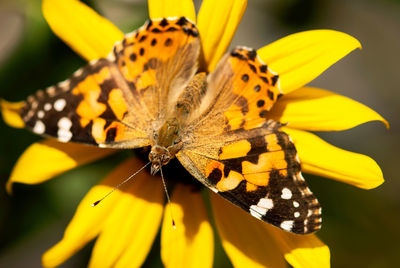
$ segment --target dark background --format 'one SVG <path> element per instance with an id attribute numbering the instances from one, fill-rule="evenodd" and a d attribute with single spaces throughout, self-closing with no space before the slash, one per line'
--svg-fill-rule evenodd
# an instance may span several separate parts
<path id="1" fill-rule="evenodd" d="M 386 182 L 377 189 L 367 191 L 328 179 L 305 174 L 310 187 L 318 197 L 324 209 L 324 227 L 317 235 L 330 246 L 333 267 L 390 267 L 397 266 L 400 249 L 400 200 L 398 175 L 400 122 L 398 118 L 400 107 L 400 78 L 399 71 L 400 53 L 400 1 L 396 0 L 279 0 L 250 0 L 247 11 L 232 44 L 259 48 L 277 39 L 298 31 L 323 28 L 339 30 L 350 34 L 360 40 L 364 49 L 352 53 L 311 83 L 311 85 L 331 90 L 347 96 L 367 105 L 381 114 L 391 125 L 389 132 L 381 123 L 371 122 L 346 131 L 333 133 L 318 133 L 322 137 L 338 147 L 368 155 L 375 159 L 382 168 Z M 7 195 L 4 186 L 17 159 L 24 149 L 39 138 L 25 130 L 13 129 L 0 122 L 0 267 L 39 267 L 42 253 L 60 239 L 79 202 L 91 186 L 104 176 L 124 157 L 123 153 L 71 171 L 40 185 L 14 185 L 14 192 L 12 196 Z M 85 62 L 52 34 L 41 14 L 40 0 L 0 1 L 0 97 L 12 101 L 22 100 L 35 91 L 65 79 Z M 147 7 L 145 1 L 133 0 L 99 0 L 86 2 L 113 22 L 125 32 L 129 32 L 141 25 L 147 17 Z M 62 267 L 84 267 L 89 259 L 91 244 L 66 263 Z M 158 239 L 151 253 L 152 258 L 146 262 L 146 266 L 158 267 L 160 263 Z M 219 245 L 216 254 L 216 265 L 230 264 Z"/>

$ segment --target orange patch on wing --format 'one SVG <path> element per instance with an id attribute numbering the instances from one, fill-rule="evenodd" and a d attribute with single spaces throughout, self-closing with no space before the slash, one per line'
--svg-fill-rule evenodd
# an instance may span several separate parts
<path id="1" fill-rule="evenodd" d="M 246 131 L 247 130 L 255 128 L 260 127 L 265 123 L 265 119 L 263 118 L 256 118 L 258 119 L 254 119 L 247 121 L 246 122 L 243 127 Z"/>
<path id="2" fill-rule="evenodd" d="M 233 50 L 236 56 L 231 56 L 228 61 L 234 74 L 232 77 L 232 89 L 234 94 L 238 96 L 234 103 L 224 113 L 230 125 L 231 129 L 237 129 L 242 127 L 245 129 L 250 129 L 261 126 L 265 121 L 268 116 L 268 112 L 272 107 L 276 101 L 280 93 L 278 78 L 266 65 L 265 66 L 253 52 L 241 48 Z"/>
<path id="3" fill-rule="evenodd" d="M 153 21 L 151 26 L 141 28 L 138 33 L 126 37 L 126 41 L 118 43 L 116 49 L 119 52 L 123 53 L 123 57 L 120 57 L 120 61 L 118 64 L 125 78 L 129 81 L 137 83 L 143 83 L 143 86 L 136 85 L 139 89 L 144 88 L 155 83 L 155 75 L 153 74 L 153 70 L 144 71 L 144 66 L 150 59 L 155 59 L 159 62 L 166 62 L 171 59 L 171 56 L 176 54 L 179 49 L 182 49 L 183 46 L 192 43 L 196 38 L 188 35 L 179 30 L 180 26 L 174 24 L 179 18 L 175 20 L 169 19 L 168 21 L 170 25 L 166 27 L 159 26 L 160 22 Z M 148 79 L 142 75 L 147 72 L 150 72 L 149 75 L 152 79 Z M 176 31 L 165 31 L 171 27 L 176 28 Z M 194 27 L 186 23 L 185 27 Z M 160 31 L 156 33 L 152 32 L 153 30 Z M 147 82 L 140 81 L 147 79 Z"/>
<path id="4" fill-rule="evenodd" d="M 258 186 L 252 183 L 248 182 L 246 184 L 246 191 L 248 192 L 252 192 L 257 190 L 258 188 Z M 246 176 L 245 177 L 246 179 Z"/>
<path id="5" fill-rule="evenodd" d="M 110 129 L 115 128 L 116 130 L 116 134 L 114 140 L 115 141 L 120 141 L 124 140 L 125 129 L 125 125 L 121 124 L 122 123 L 116 122 L 114 121 L 108 126 L 104 132 L 105 133 L 107 133 Z"/>
<path id="6" fill-rule="evenodd" d="M 246 140 L 241 140 L 222 147 L 222 152 L 219 156 L 219 159 L 223 160 L 226 159 L 231 159 L 246 156 L 246 155 L 251 149 L 251 144 Z"/>
<path id="7" fill-rule="evenodd" d="M 101 115 L 106 109 L 106 105 L 97 101 L 97 100 L 101 93 L 101 89 L 99 85 L 107 79 L 111 78 L 110 71 L 108 67 L 103 67 L 98 73 L 91 75 L 87 77 L 81 82 L 72 90 L 72 94 L 76 95 L 83 94 L 83 99 L 77 108 L 76 112 L 83 118 L 94 119 Z"/>
<path id="8" fill-rule="evenodd" d="M 101 143 L 105 141 L 106 137 L 106 132 L 104 129 L 106 122 L 104 119 L 101 118 L 97 118 L 93 120 L 92 131 L 92 133 L 91 133 L 93 137 L 96 141 L 97 143 Z"/>
<path id="9" fill-rule="evenodd" d="M 286 169 L 287 167 L 287 163 L 285 159 L 285 153 L 282 151 L 277 151 L 273 152 L 269 152 L 265 153 L 259 155 L 258 162 L 257 164 L 254 164 L 248 161 L 243 161 L 242 164 L 242 170 L 243 174 L 253 174 L 257 173 L 270 171 L 273 169 Z"/>
<path id="10" fill-rule="evenodd" d="M 154 70 L 147 70 L 140 75 L 140 80 L 139 78 L 136 84 L 137 87 L 142 89 L 146 88 L 155 84 L 157 80 L 156 79 L 156 74 Z"/>
<path id="11" fill-rule="evenodd" d="M 226 191 L 230 190 L 235 189 L 244 178 L 243 177 L 240 173 L 230 170 L 228 177 L 225 177 L 220 180 L 217 184 L 216 186 L 219 191 Z"/>
<path id="12" fill-rule="evenodd" d="M 278 139 L 276 134 L 270 134 L 266 136 L 265 135 L 265 140 L 267 144 L 267 150 L 270 151 L 277 151 L 282 150 L 281 146 L 278 143 Z"/>
<path id="13" fill-rule="evenodd" d="M 112 110 L 116 116 L 121 121 L 124 115 L 127 111 L 127 106 L 124 100 L 122 92 L 120 89 L 114 89 L 109 93 L 109 97 L 108 102 Z"/>
<path id="14" fill-rule="evenodd" d="M 287 169 L 281 169 L 283 170 L 279 170 L 280 175 L 285 176 L 287 176 L 288 172 L 287 173 Z"/>
<path id="15" fill-rule="evenodd" d="M 205 173 L 207 177 L 212 173 L 214 169 L 219 169 L 223 175 L 224 166 L 225 165 L 220 162 L 212 160 L 213 161 L 210 161 L 207 165 L 205 169 Z"/>
<path id="16" fill-rule="evenodd" d="M 238 109 L 234 109 L 230 110 L 227 110 L 224 114 L 226 118 L 229 122 L 229 124 L 231 127 L 231 129 L 239 129 L 242 123 L 242 116 L 243 118 L 242 112 Z"/>
<path id="17" fill-rule="evenodd" d="M 261 173 L 249 174 L 245 174 L 244 177 L 247 181 L 255 185 L 260 186 L 267 186 L 269 182 L 270 174 L 269 172 L 263 172 Z"/>
<path id="18" fill-rule="evenodd" d="M 85 118 L 81 118 L 80 121 L 80 123 L 83 128 L 87 126 L 90 122 L 92 120 Z"/>

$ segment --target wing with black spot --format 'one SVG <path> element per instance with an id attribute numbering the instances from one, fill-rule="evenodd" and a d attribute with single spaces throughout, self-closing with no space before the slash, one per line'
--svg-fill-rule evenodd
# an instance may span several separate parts
<path id="1" fill-rule="evenodd" d="M 266 121 L 269 111 L 277 100 L 282 94 L 279 88 L 279 76 L 266 66 L 258 56 L 255 50 L 242 47 L 233 50 L 222 58 L 215 69 L 208 77 L 208 87 L 207 92 L 202 102 L 201 108 L 197 111 L 198 117 L 193 120 L 194 132 L 196 136 L 204 136 L 231 131 L 239 129 L 250 129 L 262 126 Z"/>
<path id="2" fill-rule="evenodd" d="M 168 109 L 172 107 L 181 92 L 193 77 L 197 69 L 197 65 L 200 48 L 200 44 L 198 31 L 195 25 L 182 16 L 181 18 L 159 19 L 151 20 L 138 30 L 129 35 L 121 42 L 117 43 L 114 49 L 115 60 L 123 76 L 127 82 L 131 84 L 133 91 L 147 108 L 150 115 L 153 119 L 158 119 L 164 117 Z"/>
<path id="3" fill-rule="evenodd" d="M 77 71 L 67 80 L 49 88 L 37 92 L 28 98 L 20 112 L 21 116 L 27 127 L 37 134 L 54 137 L 63 142 L 69 141 L 111 147 L 140 147 L 148 144 L 148 130 L 144 127 L 150 124 L 147 115 L 139 102 L 135 101 L 135 97 L 132 93 L 129 86 L 123 78 L 116 64 L 107 59 L 101 59 L 89 63 L 87 66 Z"/>
<path id="4" fill-rule="evenodd" d="M 87 66 L 77 71 L 67 80 L 29 97 L 20 113 L 27 127 L 31 129 L 38 134 L 54 137 L 63 142 L 70 141 L 116 148 L 133 148 L 149 145 L 149 138 L 152 134 L 155 121 L 163 119 L 170 102 L 176 100 L 179 94 L 188 83 L 196 71 L 199 51 L 199 43 L 198 32 L 194 24 L 183 18 L 150 20 L 142 27 L 133 33 L 127 34 L 123 40 L 117 42 L 108 57 L 90 62 Z"/>
<path id="5" fill-rule="evenodd" d="M 247 130 L 240 130 L 232 131 L 227 135 L 208 137 L 208 141 L 199 138 L 198 143 L 193 143 L 185 148 L 176 156 L 187 170 L 200 181 L 211 189 L 257 218 L 274 225 L 284 230 L 300 234 L 312 233 L 320 229 L 321 223 L 321 212 L 319 203 L 307 186 L 301 174 L 300 165 L 295 147 L 287 134 L 279 130 L 280 124 L 269 120 L 264 126 Z"/>

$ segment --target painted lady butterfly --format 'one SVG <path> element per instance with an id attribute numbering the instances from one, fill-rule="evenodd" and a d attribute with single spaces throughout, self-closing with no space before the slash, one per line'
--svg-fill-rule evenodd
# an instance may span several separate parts
<path id="1" fill-rule="evenodd" d="M 243 47 L 238 47 L 223 57 L 212 73 L 198 72 L 198 59 L 201 50 L 198 29 L 185 17 L 151 20 L 138 30 L 129 34 L 121 41 L 116 43 L 108 57 L 92 61 L 85 67 L 77 71 L 67 80 L 29 97 L 20 113 L 27 127 L 37 134 L 54 137 L 63 142 L 76 142 L 110 148 L 122 148 L 126 149 L 150 146 L 151 173 L 155 174 L 174 157 L 196 178 L 206 186 L 259 219 L 291 232 L 302 234 L 311 233 L 321 228 L 321 209 L 317 200 L 308 188 L 300 172 L 301 167 L 295 147 L 289 136 L 280 130 L 281 124 L 268 119 L 268 112 L 282 94 L 279 88 L 279 76 L 271 70 L 260 60 L 255 50 Z"/>

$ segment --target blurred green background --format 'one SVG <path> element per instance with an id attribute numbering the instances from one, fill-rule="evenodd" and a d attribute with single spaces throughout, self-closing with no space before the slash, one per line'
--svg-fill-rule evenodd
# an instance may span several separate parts
<path id="1" fill-rule="evenodd" d="M 375 122 L 362 125 L 348 131 L 333 133 L 318 133 L 325 139 L 338 147 L 368 155 L 375 159 L 382 168 L 386 182 L 377 189 L 366 191 L 328 179 L 304 174 L 310 186 L 319 199 L 324 209 L 324 227 L 317 235 L 330 246 L 333 267 L 397 267 L 400 254 L 400 184 L 398 175 L 400 140 L 400 122 L 397 117 L 400 113 L 400 77 L 399 73 L 400 51 L 400 1 L 390 0 L 266 0 L 250 0 L 242 22 L 231 46 L 242 45 L 258 48 L 286 35 L 303 30 L 326 28 L 343 31 L 357 38 L 363 44 L 363 50 L 354 51 L 310 84 L 345 95 L 367 105 L 378 112 L 390 122 L 392 128 L 388 131 L 381 123 Z M 14 192 L 12 196 L 7 195 L 4 186 L 17 159 L 24 149 L 39 138 L 25 130 L 13 129 L 0 122 L 0 267 L 40 267 L 41 254 L 59 240 L 78 203 L 88 190 L 124 157 L 123 153 L 71 171 L 40 185 L 14 185 Z M 0 1 L 0 97 L 13 101 L 22 100 L 35 91 L 65 79 L 85 62 L 57 38 L 52 33 L 42 17 L 39 0 Z M 147 2 L 138 0 L 98 0 L 86 2 L 126 32 L 130 32 L 142 24 L 147 17 Z M 88 261 L 91 245 L 89 245 L 61 267 L 84 267 Z M 158 239 L 153 247 L 151 260 L 147 260 L 145 266 L 157 267 L 160 263 Z M 216 254 L 216 266 L 231 266 L 219 245 Z"/>

